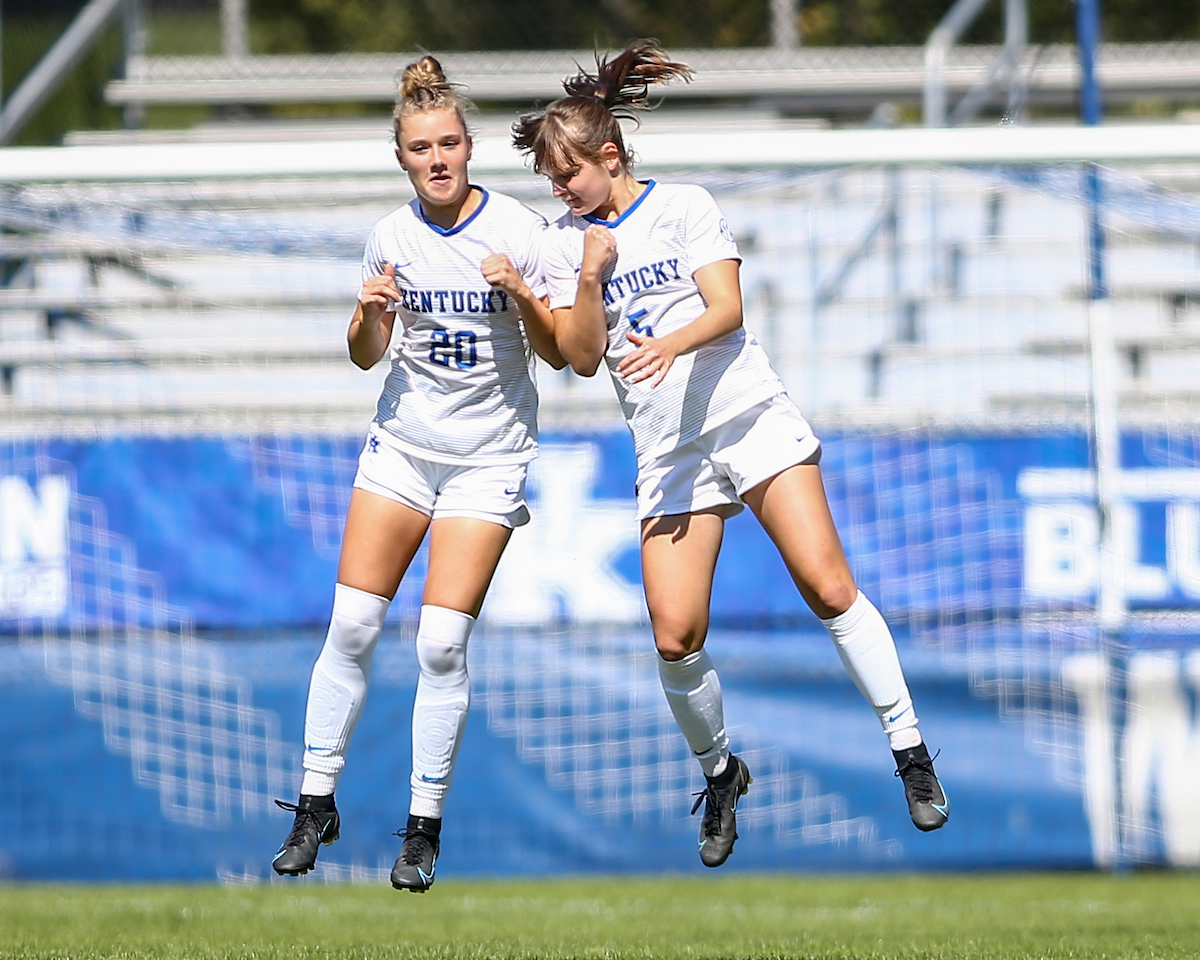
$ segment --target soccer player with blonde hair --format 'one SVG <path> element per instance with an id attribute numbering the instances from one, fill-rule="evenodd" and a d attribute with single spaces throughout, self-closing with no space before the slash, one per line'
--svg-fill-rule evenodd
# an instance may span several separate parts
<path id="1" fill-rule="evenodd" d="M 438 61 L 428 55 L 404 70 L 394 117 L 396 155 L 415 191 L 416 199 L 378 221 L 367 242 L 357 305 L 347 333 L 352 361 L 366 370 L 389 354 L 391 365 L 359 462 L 344 532 L 330 627 L 312 673 L 305 720 L 304 775 L 297 804 L 279 804 L 295 814 L 294 826 L 272 862 L 278 874 L 301 875 L 314 867 L 319 844 L 336 841 L 341 827 L 333 796 L 367 692 L 371 658 L 399 583 L 428 531 L 430 546 L 416 646 L 420 674 L 413 708 L 411 798 L 403 844 L 390 877 L 395 888 L 423 892 L 433 883 L 444 805 L 470 701 L 465 651 L 484 596 L 513 528 L 528 522 L 525 491 L 527 465 L 537 451 L 533 349 L 558 369 L 565 364 L 553 340 L 552 318 L 544 303 L 538 250 L 545 219 L 513 199 L 472 184 L 467 177 L 472 142 L 464 116 L 471 105 L 448 82 Z"/>

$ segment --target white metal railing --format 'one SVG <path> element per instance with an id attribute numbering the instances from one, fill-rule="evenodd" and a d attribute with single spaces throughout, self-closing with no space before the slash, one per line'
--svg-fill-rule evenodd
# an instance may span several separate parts
<path id="1" fill-rule="evenodd" d="M 1200 160 L 1200 125 L 1140 124 L 1084 128 L 1068 125 L 1030 127 L 949 129 L 919 128 L 855 130 L 748 130 L 735 136 L 715 137 L 709 134 L 636 132 L 629 137 L 644 167 L 658 169 L 707 167 L 737 169 L 929 163 L 950 165 Z M 274 178 L 373 175 L 397 175 L 394 148 L 383 136 L 370 140 L 325 141 L 283 146 L 273 143 L 184 143 L 0 149 L 0 183 L 216 179 L 268 177 Z M 504 137 L 477 139 L 471 162 L 478 173 L 507 174 L 527 172 L 523 161 Z"/>

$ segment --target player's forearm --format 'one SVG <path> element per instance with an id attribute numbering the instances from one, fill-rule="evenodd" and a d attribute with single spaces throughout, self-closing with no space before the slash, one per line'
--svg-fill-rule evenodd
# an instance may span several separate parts
<path id="1" fill-rule="evenodd" d="M 541 299 L 534 296 L 527 286 L 510 294 L 517 305 L 523 321 L 526 334 L 534 351 L 555 369 L 561 369 L 568 363 L 559 350 L 556 340 L 554 318 L 546 303 Z"/>
<path id="2" fill-rule="evenodd" d="M 604 311 L 602 290 L 599 283 L 591 283 L 581 279 L 575 303 L 570 310 L 565 312 L 568 320 L 557 324 L 555 329 L 557 344 L 562 355 L 577 374 L 592 377 L 598 368 L 607 348 L 607 323 Z"/>
<path id="3" fill-rule="evenodd" d="M 347 340 L 352 361 L 362 369 L 370 369 L 386 354 L 390 340 L 391 329 L 379 320 L 370 320 L 365 315 L 361 304 L 359 304 L 350 323 L 347 335 Z"/>
<path id="4" fill-rule="evenodd" d="M 667 335 L 664 339 L 670 339 L 677 355 L 690 352 L 724 337 L 740 328 L 743 322 L 742 312 L 740 303 L 718 303 L 709 306 L 701 315 L 691 322 Z"/>

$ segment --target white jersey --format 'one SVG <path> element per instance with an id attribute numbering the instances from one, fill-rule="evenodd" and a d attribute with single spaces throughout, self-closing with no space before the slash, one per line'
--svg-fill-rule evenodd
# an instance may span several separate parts
<path id="1" fill-rule="evenodd" d="M 392 264 L 400 297 L 390 350 L 391 368 L 378 404 L 375 422 L 413 456 L 437 462 L 483 464 L 524 463 L 537 456 L 537 400 L 533 359 L 517 306 L 505 292 L 486 285 L 479 266 L 491 253 L 505 253 L 537 297 L 545 296 L 539 263 L 539 242 L 546 220 L 513 198 L 483 190 L 481 204 L 466 221 L 446 231 L 425 219 L 418 198 L 377 222 L 366 245 L 362 270 L 363 280 L 383 274 L 385 264 Z"/>
<path id="2" fill-rule="evenodd" d="M 626 336 L 631 331 L 661 337 L 690 323 L 706 309 L 693 275 L 700 268 L 723 259 L 741 260 L 732 233 L 711 195 L 699 186 L 658 184 L 650 179 L 640 197 L 616 220 L 608 221 L 566 213 L 544 233 L 542 259 L 552 309 L 569 308 L 575 303 L 583 251 L 583 231 L 592 223 L 610 227 L 616 241 L 616 256 L 603 275 L 603 295 L 608 331 L 607 362 L 626 421 L 632 432 L 639 465 L 720 426 L 744 411 L 785 390 L 755 338 L 741 328 L 694 351 L 678 356 L 661 385 L 651 388 L 649 379 L 634 384 L 619 376 L 616 368 L 623 358 L 637 348 Z"/>

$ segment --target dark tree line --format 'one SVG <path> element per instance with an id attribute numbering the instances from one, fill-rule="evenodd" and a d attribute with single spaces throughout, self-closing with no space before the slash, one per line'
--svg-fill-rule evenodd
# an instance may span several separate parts
<path id="1" fill-rule="evenodd" d="M 256 49 L 266 51 L 391 51 L 407 49 L 526 49 L 612 47 L 633 36 L 654 36 L 670 47 L 752 46 L 770 43 L 770 0 L 251 0 Z M 805 43 L 816 45 L 922 44 L 954 0 L 804 0 L 801 4 L 799 29 Z M 1116 41 L 1200 40 L 1200 0 L 1101 0 L 1104 38 Z M 1068 0 L 1032 0 L 1029 9 L 1032 42 L 1070 42 L 1074 37 L 1074 5 Z M 996 1 L 987 8 L 965 40 L 969 42 L 997 42 L 1002 36 L 1002 3 Z"/>
<path id="2" fill-rule="evenodd" d="M 770 0 L 249 0 L 253 53 L 493 49 L 616 48 L 634 36 L 658 37 L 668 48 L 757 46 L 770 43 Z M 954 0 L 801 0 L 798 29 L 806 45 L 920 45 L 949 8 Z M 120 30 L 115 24 L 77 66 L 67 81 L 20 134 L 18 143 L 53 143 L 67 130 L 118 126 L 122 112 L 103 101 L 104 84 L 120 68 Z M 0 0 L 3 93 L 8 95 L 80 11 L 87 0 Z M 1104 39 L 1115 41 L 1200 40 L 1200 0 L 1101 0 Z M 219 0 L 143 0 L 148 12 L 151 54 L 214 54 L 220 51 Z M 1071 0 L 1030 0 L 1030 36 L 1033 43 L 1072 42 L 1075 8 Z M 1003 3 L 993 0 L 965 39 L 969 42 L 997 42 L 1002 36 Z M 202 107 L 152 107 L 147 118 L 150 125 L 187 126 L 204 116 Z"/>

